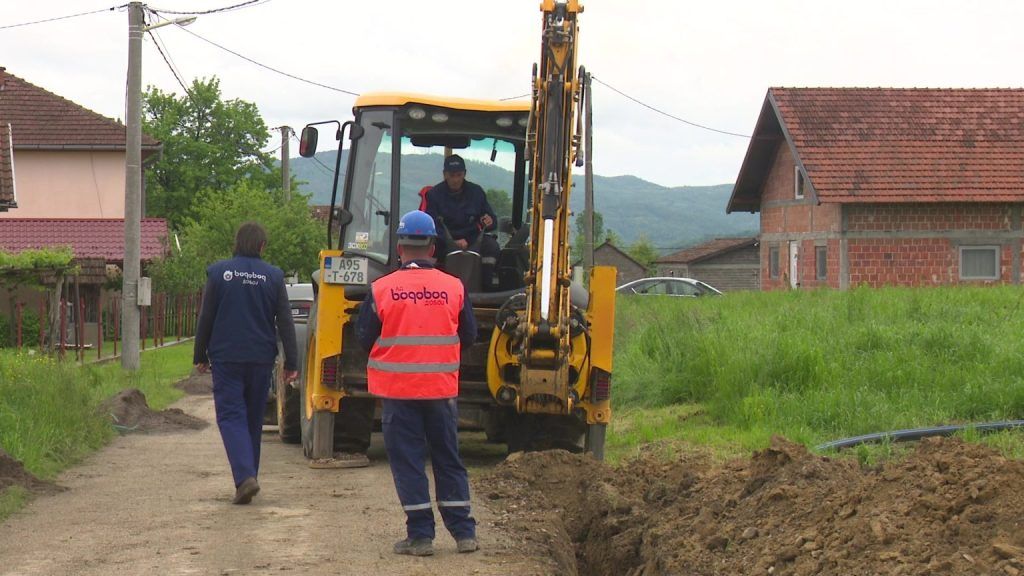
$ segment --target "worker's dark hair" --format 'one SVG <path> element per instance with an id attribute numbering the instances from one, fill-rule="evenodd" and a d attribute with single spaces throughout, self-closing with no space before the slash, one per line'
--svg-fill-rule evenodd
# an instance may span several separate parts
<path id="1" fill-rule="evenodd" d="M 242 224 L 236 233 L 235 239 L 234 256 L 256 257 L 260 257 L 262 249 L 267 242 L 267 234 L 264 228 L 260 224 L 250 221 Z"/>

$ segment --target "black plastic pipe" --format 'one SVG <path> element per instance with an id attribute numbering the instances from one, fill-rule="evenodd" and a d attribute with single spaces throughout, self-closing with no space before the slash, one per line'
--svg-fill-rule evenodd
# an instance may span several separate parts
<path id="1" fill-rule="evenodd" d="M 1007 430 L 1024 427 L 1024 420 L 1011 420 L 1005 421 L 956 425 L 951 425 L 923 428 L 909 429 L 875 433 L 831 441 L 815 447 L 820 451 L 853 447 L 861 444 L 888 441 L 898 442 L 905 441 L 913 441 L 928 437 L 943 436 L 950 436 L 958 432 L 969 429 L 973 429 L 981 433 L 987 433 Z"/>

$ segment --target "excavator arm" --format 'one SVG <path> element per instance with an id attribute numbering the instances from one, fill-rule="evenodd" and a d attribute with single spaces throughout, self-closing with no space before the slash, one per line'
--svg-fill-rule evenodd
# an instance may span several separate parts
<path id="1" fill-rule="evenodd" d="M 583 69 L 577 70 L 577 16 L 584 11 L 578 0 L 543 0 L 543 27 L 540 63 L 534 67 L 530 118 L 527 130 L 527 153 L 531 161 L 529 181 L 531 200 L 529 267 L 525 277 L 525 295 L 512 298 L 497 314 L 491 348 L 492 361 L 488 366 L 488 382 L 498 402 L 513 405 L 521 423 L 535 415 L 555 423 L 556 435 L 561 434 L 568 422 L 577 432 L 585 425 L 589 445 L 592 430 L 599 429 L 602 447 L 604 426 L 610 419 L 609 401 L 614 310 L 614 269 L 595 267 L 587 289 L 573 287 L 570 257 L 570 224 L 569 197 L 572 187 L 572 167 L 580 155 L 581 115 L 585 86 Z"/>

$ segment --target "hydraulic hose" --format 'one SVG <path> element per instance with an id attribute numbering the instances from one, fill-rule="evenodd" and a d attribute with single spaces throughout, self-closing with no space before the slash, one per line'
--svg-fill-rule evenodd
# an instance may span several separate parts
<path id="1" fill-rule="evenodd" d="M 946 437 L 967 429 L 972 429 L 982 433 L 988 433 L 1024 427 L 1024 420 L 1008 420 L 995 422 L 954 425 L 909 429 L 875 433 L 836 440 L 825 443 L 816 447 L 817 451 L 834 450 L 852 447 L 862 444 L 889 441 L 898 442 L 919 440 L 923 438 L 939 436 Z"/>

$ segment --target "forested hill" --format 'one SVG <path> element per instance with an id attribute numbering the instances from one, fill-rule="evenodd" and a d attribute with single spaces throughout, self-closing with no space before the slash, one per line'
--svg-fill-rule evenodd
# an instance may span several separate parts
<path id="1" fill-rule="evenodd" d="M 627 243 L 635 242 L 643 233 L 662 252 L 689 246 L 713 237 L 756 235 L 758 227 L 757 214 L 725 214 L 732 185 L 665 187 L 631 176 L 605 177 L 594 175 L 595 209 L 602 214 L 606 228 L 612 230 Z M 332 151 L 318 153 L 315 159 L 291 158 L 290 169 L 300 183 L 300 191 L 311 195 L 311 204 L 329 204 L 336 152 Z M 403 195 L 411 194 L 422 186 L 435 184 L 441 180 L 441 155 L 428 154 L 403 158 L 404 182 L 410 182 L 410 191 L 403 190 Z M 496 188 L 512 191 L 512 172 L 488 163 L 467 161 L 467 178 L 486 189 Z M 574 189 L 570 199 L 570 206 L 576 214 L 582 211 L 584 201 L 582 173 L 574 179 Z M 343 158 L 341 180 L 344 176 L 345 162 Z"/>

